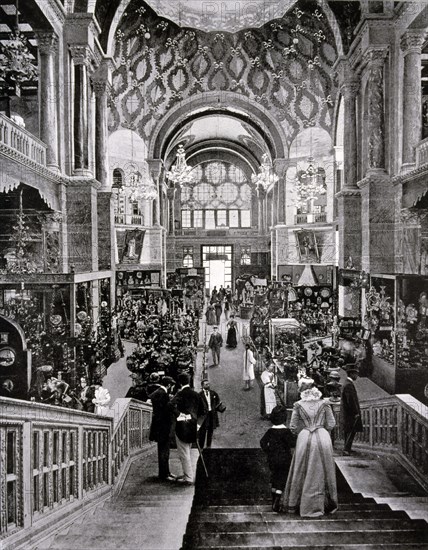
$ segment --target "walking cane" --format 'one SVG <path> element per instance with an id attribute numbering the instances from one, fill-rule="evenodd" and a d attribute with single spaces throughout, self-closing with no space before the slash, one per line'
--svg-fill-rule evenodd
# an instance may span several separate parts
<path id="1" fill-rule="evenodd" d="M 199 444 L 198 438 L 196 438 L 196 442 L 199 453 L 199 454 L 201 461 L 202 462 L 206 477 L 209 478 L 209 477 L 206 465 L 202 455 L 202 451 Z"/>

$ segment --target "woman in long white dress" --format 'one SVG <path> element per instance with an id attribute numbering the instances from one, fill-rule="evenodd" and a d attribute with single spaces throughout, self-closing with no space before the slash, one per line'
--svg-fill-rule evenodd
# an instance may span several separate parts
<path id="1" fill-rule="evenodd" d="M 244 354 L 243 363 L 244 361 L 243 372 L 244 390 L 251 390 L 253 386 L 255 377 L 254 368 L 256 361 L 250 345 L 246 343 L 246 348 Z"/>
<path id="2" fill-rule="evenodd" d="M 276 387 L 274 370 L 275 366 L 271 364 L 267 365 L 265 369 L 261 375 L 261 381 L 263 385 L 263 390 L 265 409 L 265 415 L 268 417 L 277 404 L 276 399 L 275 389 Z"/>
<path id="3" fill-rule="evenodd" d="M 299 383 L 302 398 L 294 404 L 290 427 L 291 431 L 298 436 L 296 446 L 287 481 L 282 503 L 282 511 L 292 513 L 298 513 L 303 517 L 317 517 L 337 510 L 337 492 L 335 466 L 331 437 L 329 432 L 335 427 L 335 420 L 330 405 L 322 399 L 321 391 L 313 387 L 313 379 L 301 379 Z"/>

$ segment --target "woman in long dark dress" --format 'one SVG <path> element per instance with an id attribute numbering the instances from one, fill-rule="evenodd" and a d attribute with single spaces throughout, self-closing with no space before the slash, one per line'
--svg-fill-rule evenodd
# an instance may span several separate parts
<path id="1" fill-rule="evenodd" d="M 227 335 L 226 346 L 229 348 L 236 348 L 237 346 L 237 323 L 234 318 L 234 316 L 231 316 L 231 318 L 227 324 L 228 331 Z"/>

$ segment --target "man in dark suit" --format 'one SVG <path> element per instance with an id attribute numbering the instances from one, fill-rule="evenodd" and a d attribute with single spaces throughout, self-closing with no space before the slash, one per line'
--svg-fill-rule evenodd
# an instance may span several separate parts
<path id="1" fill-rule="evenodd" d="M 343 385 L 341 398 L 340 415 L 341 423 L 343 428 L 345 444 L 343 454 L 346 455 L 350 455 L 353 441 L 357 432 L 362 432 L 363 430 L 360 407 L 357 393 L 354 382 L 358 377 L 359 371 L 358 367 L 354 362 L 343 366 L 347 373 L 347 378 Z"/>
<path id="2" fill-rule="evenodd" d="M 223 339 L 221 335 L 218 331 L 218 326 L 213 326 L 213 332 L 210 337 L 208 345 L 212 352 L 213 362 L 213 366 L 219 365 L 220 361 L 220 354 L 221 348 L 223 344 Z"/>
<path id="3" fill-rule="evenodd" d="M 176 421 L 175 434 L 178 454 L 183 470 L 183 475 L 178 478 L 176 482 L 189 485 L 193 483 L 194 479 L 193 467 L 191 460 L 191 452 L 192 444 L 196 442 L 198 426 L 198 418 L 201 424 L 205 411 L 201 396 L 189 386 L 190 379 L 187 374 L 182 373 L 178 375 L 178 381 L 180 385 L 180 389 L 172 400 L 171 405 L 176 417 Z"/>
<path id="4" fill-rule="evenodd" d="M 170 406 L 169 393 L 175 382 L 172 378 L 166 376 L 161 379 L 159 387 L 149 396 L 151 401 L 153 410 L 152 419 L 149 436 L 149 441 L 157 441 L 158 455 L 158 475 L 160 480 L 174 481 L 175 477 L 170 473 L 169 466 L 170 444 L 170 433 L 173 419 Z"/>
<path id="5" fill-rule="evenodd" d="M 199 395 L 201 396 L 205 409 L 205 417 L 199 430 L 198 435 L 198 441 L 201 449 L 204 447 L 206 439 L 206 447 L 210 449 L 212 441 L 213 432 L 219 425 L 217 407 L 220 403 L 219 395 L 214 391 L 210 389 L 210 384 L 208 380 L 202 380 L 202 390 Z"/>

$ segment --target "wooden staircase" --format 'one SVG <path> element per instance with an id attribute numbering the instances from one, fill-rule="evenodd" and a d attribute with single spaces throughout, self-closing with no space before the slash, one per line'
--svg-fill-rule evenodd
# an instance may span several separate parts
<path id="1" fill-rule="evenodd" d="M 366 550 L 389 549 L 417 550 L 428 549 L 428 524 L 422 520 L 411 520 L 405 512 L 392 510 L 387 504 L 378 504 L 373 500 L 352 492 L 342 474 L 337 470 L 339 509 L 335 514 L 318 518 L 301 518 L 295 515 L 277 514 L 271 511 L 270 499 L 269 476 L 264 455 L 260 449 L 205 449 L 204 456 L 209 475 L 208 480 L 200 463 L 198 468 L 194 502 L 184 538 L 182 550 L 208 549 L 212 550 L 235 549 L 285 549 Z"/>

